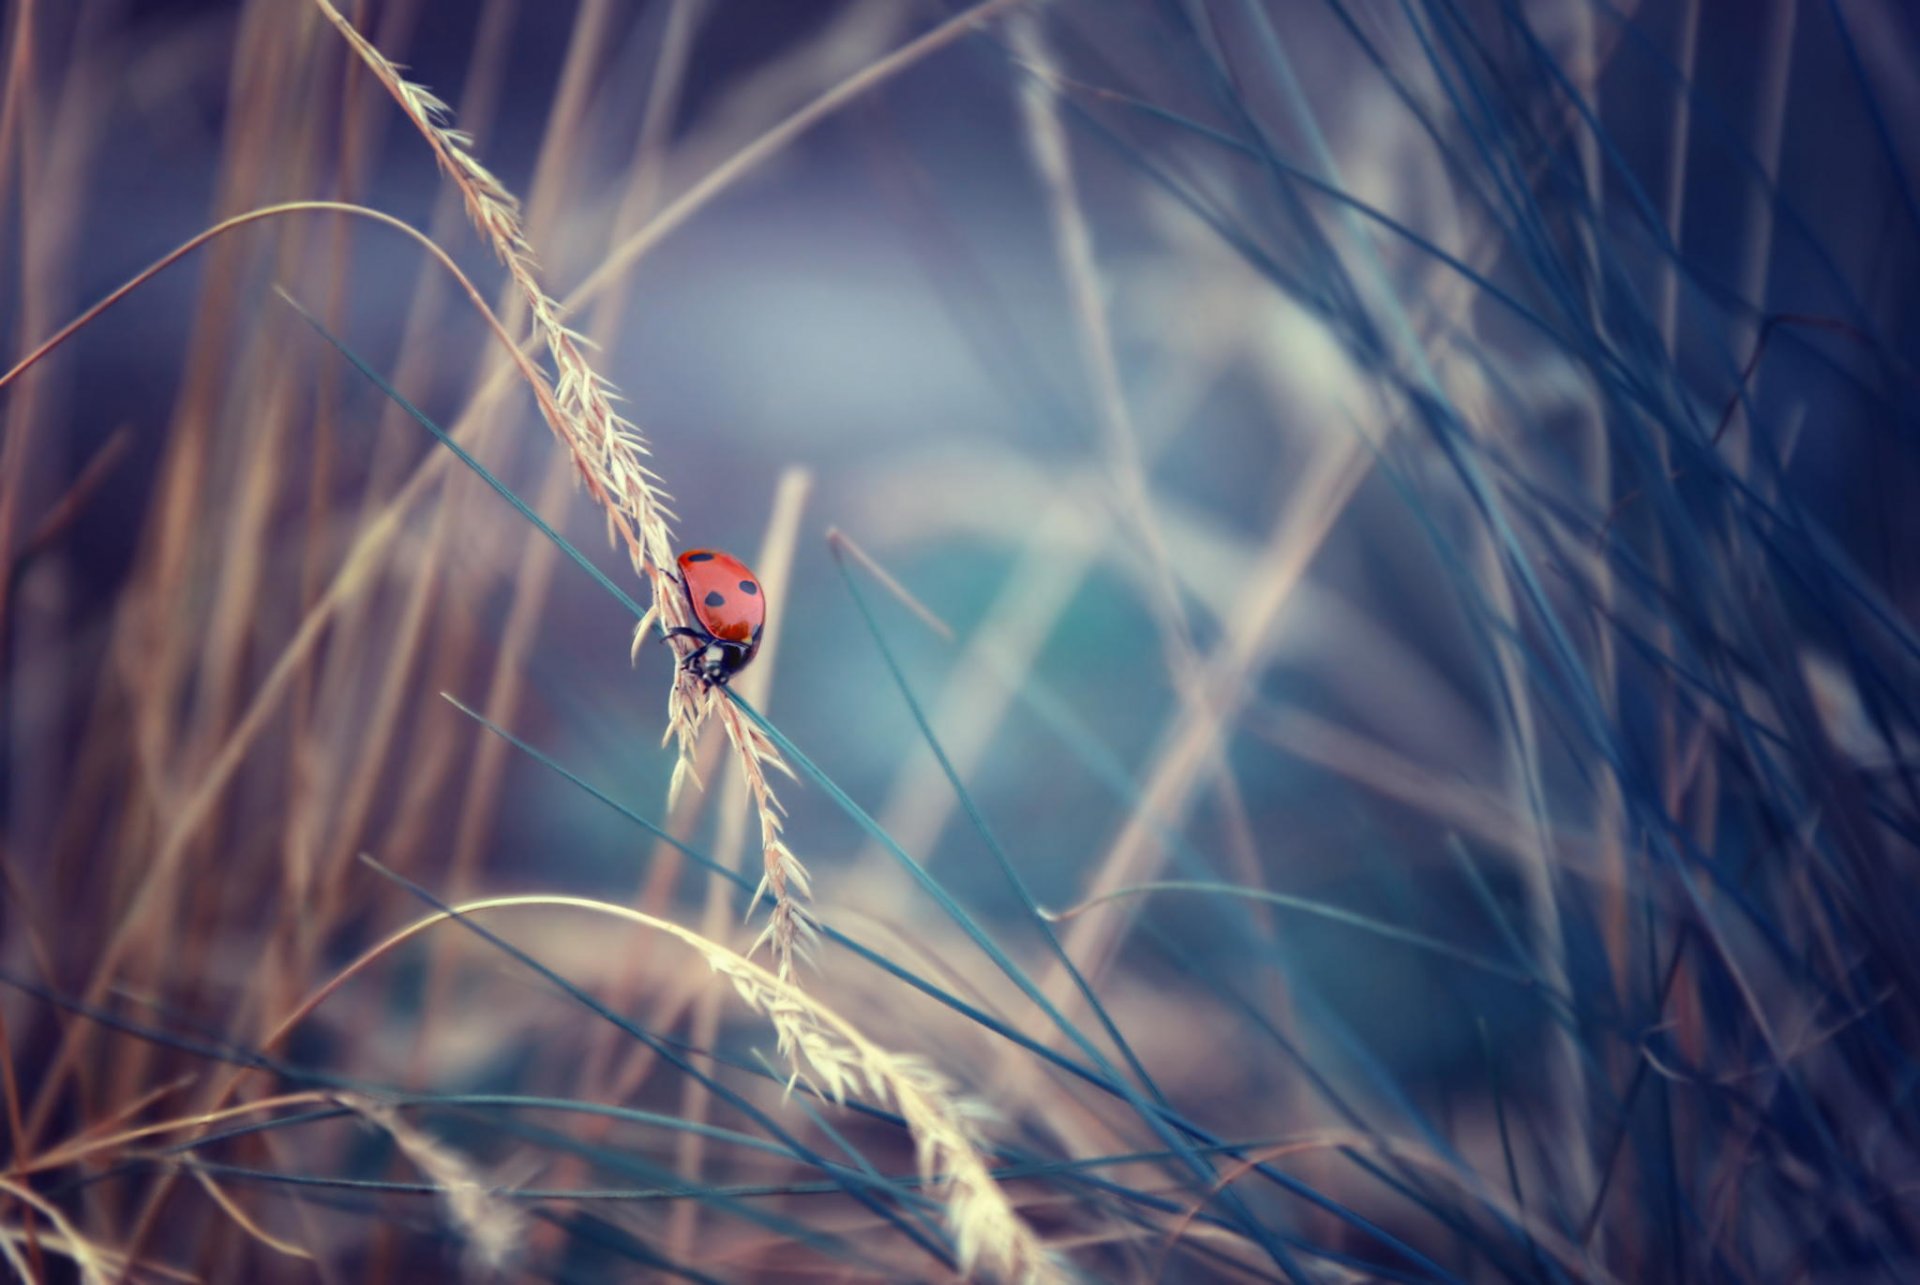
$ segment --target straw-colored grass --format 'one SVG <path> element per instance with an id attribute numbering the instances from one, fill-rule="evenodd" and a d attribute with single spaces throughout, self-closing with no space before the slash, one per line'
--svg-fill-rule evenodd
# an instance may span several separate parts
<path id="1" fill-rule="evenodd" d="M 1889 4 L 1765 1 L 1745 28 L 1705 5 L 1113 3 L 1073 0 L 805 5 L 239 0 L 186 21 L 98 1 L 15 0 L 0 19 L 0 1272 L 37 1283 L 689 1277 L 731 1281 L 1812 1280 L 1915 1276 L 1919 956 L 1912 525 L 1915 253 L 1914 32 Z M 757 664 L 716 690 L 647 644 L 687 619 L 674 540 L 756 550 L 769 630 Z"/>
<path id="2" fill-rule="evenodd" d="M 562 308 L 542 287 L 520 222 L 519 203 L 471 152 L 471 140 L 450 126 L 451 110 L 425 88 L 410 81 L 327 0 L 313 0 L 426 141 L 443 171 L 460 192 L 471 221 L 504 266 L 554 367 L 551 381 L 542 372 L 532 380 L 544 420 L 568 453 L 589 496 L 604 513 L 609 538 L 625 548 L 632 569 L 648 583 L 648 611 L 634 628 L 635 651 L 656 629 L 689 628 L 694 624 L 676 574 L 667 495 L 647 462 L 650 452 L 639 428 L 615 409 L 616 388 L 586 360 L 586 340 L 564 324 Z M 781 809 L 764 769 L 786 770 L 776 749 L 709 685 L 677 665 L 668 697 L 665 742 L 677 742 L 678 754 L 668 792 L 669 807 L 689 780 L 696 784 L 695 747 L 704 719 L 717 712 L 760 819 L 765 888 L 775 901 L 764 936 L 783 975 L 791 975 L 795 950 L 804 948 L 809 925 L 803 903 L 809 891 L 807 871 L 782 838 Z M 694 644 L 674 640 L 682 652 Z"/>
<path id="3" fill-rule="evenodd" d="M 899 1111 L 912 1135 L 920 1175 L 943 1199 L 963 1275 L 980 1270 L 999 1280 L 1036 1283 L 1068 1280 L 1062 1268 L 1018 1214 L 992 1174 L 983 1150 L 981 1106 L 966 1099 L 948 1077 L 922 1058 L 889 1050 L 793 982 L 691 929 L 628 907 L 576 897 L 530 895 L 479 899 L 422 917 L 391 935 L 332 978 L 276 1027 L 276 1043 L 345 984 L 406 942 L 435 927 L 502 910 L 549 909 L 580 911 L 625 922 L 670 938 L 693 950 L 714 974 L 726 979 L 745 1006 L 769 1022 L 791 1070 L 789 1085 L 804 1083 L 832 1102 L 845 1103 L 852 1094 Z M 398 1121 L 392 1112 L 359 1098 L 346 1101 L 390 1132 L 415 1163 L 432 1174 L 447 1196 L 450 1214 L 487 1263 L 504 1262 L 520 1236 L 520 1222 L 504 1211 L 462 1157 Z"/>

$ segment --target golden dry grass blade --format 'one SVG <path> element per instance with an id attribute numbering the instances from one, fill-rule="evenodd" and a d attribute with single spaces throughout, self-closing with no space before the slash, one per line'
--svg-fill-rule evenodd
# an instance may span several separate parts
<path id="1" fill-rule="evenodd" d="M 152 861 L 144 867 L 116 923 L 97 954 L 84 999 L 97 1004 L 132 944 L 144 938 L 164 894 L 170 895 L 193 840 L 260 733 L 267 725 L 339 605 L 365 587 L 408 505 L 423 493 L 428 482 L 449 466 L 451 455 L 432 455 L 388 508 L 362 532 L 322 597 L 307 614 L 238 719 L 229 728 L 198 779 L 168 818 Z M 526 364 L 468 279 L 446 253 L 402 221 L 362 207 L 333 202 L 293 202 L 237 215 L 198 235 L 155 262 L 61 330 L 0 379 L 0 385 L 44 357 L 84 325 L 185 254 L 218 236 L 260 219 L 295 213 L 323 212 L 361 217 L 405 233 L 450 271 L 519 363 Z M 37 1138 L 79 1051 L 74 1035 L 69 1032 L 47 1070 L 27 1122 L 27 1138 Z"/>
<path id="2" fill-rule="evenodd" d="M 889 1103 L 907 1120 L 923 1176 L 947 1203 L 948 1219 L 965 1272 L 978 1268 L 1000 1279 L 1040 1284 L 1068 1279 L 1060 1265 L 1012 1207 L 991 1173 L 978 1131 L 978 1112 L 938 1070 L 913 1056 L 893 1052 L 867 1037 L 859 1027 L 789 981 L 691 929 L 628 907 L 581 897 L 537 894 L 479 899 L 414 920 L 350 963 L 283 1020 L 266 1042 L 269 1048 L 349 981 L 402 944 L 435 927 L 466 917 L 504 910 L 553 909 L 582 911 L 642 927 L 691 948 L 713 972 L 729 980 L 737 997 L 772 1024 L 780 1050 L 791 1061 L 792 1072 L 838 1103 L 851 1091 L 862 1092 L 877 1103 Z"/>
<path id="3" fill-rule="evenodd" d="M 56 1236 L 46 1238 L 41 1242 L 50 1249 L 56 1248 L 73 1263 L 84 1285 L 105 1285 L 112 1278 L 109 1273 L 110 1254 L 81 1236 L 59 1208 L 30 1189 L 7 1178 L 0 1176 L 0 1192 L 30 1207 L 53 1227 Z"/>
<path id="4" fill-rule="evenodd" d="M 191 237 L 138 272 L 43 341 L 0 376 L 1 389 L 42 360 L 101 315 L 168 268 L 210 242 L 246 225 L 292 214 L 313 213 L 343 215 L 370 220 L 394 229 L 413 239 L 448 270 L 494 329 L 524 376 L 535 370 L 494 317 L 476 288 L 449 255 L 431 239 L 397 217 L 355 203 L 321 200 L 302 200 L 274 204 L 231 216 Z"/>
<path id="5" fill-rule="evenodd" d="M 187 1164 L 187 1171 L 227 1217 L 253 1240 L 284 1256 L 308 1262 L 314 1261 L 315 1256 L 303 1247 L 276 1236 L 262 1228 L 205 1170 L 195 1165 Z"/>
<path id="6" fill-rule="evenodd" d="M 601 505 L 625 543 L 635 571 L 648 579 L 663 612 L 677 623 L 684 623 L 684 608 L 669 603 L 671 539 L 662 511 L 664 496 L 657 494 L 644 460 L 649 451 L 637 428 L 613 409 L 613 387 L 589 365 L 578 337 L 562 323 L 563 309 L 548 296 L 538 280 L 531 251 L 520 222 L 518 202 L 468 150 L 466 140 L 447 125 L 448 108 L 424 88 L 409 81 L 326 0 L 313 0 L 418 130 L 446 174 L 461 192 L 471 221 L 505 267 L 554 366 L 550 398 L 542 398 L 548 425 L 568 451 L 592 498 Z"/>
<path id="7" fill-rule="evenodd" d="M 955 636 L 952 628 L 907 588 L 884 566 L 851 537 L 836 527 L 830 527 L 825 536 L 830 547 L 847 555 L 877 581 L 887 592 L 926 624 L 928 628 L 945 641 L 953 641 Z"/>
<path id="8" fill-rule="evenodd" d="M 650 451 L 636 426 L 614 410 L 614 387 L 587 362 L 583 339 L 563 324 L 564 309 L 540 285 L 515 199 L 470 152 L 466 139 L 447 126 L 447 107 L 422 87 L 411 83 L 326 0 L 313 1 L 388 91 L 431 148 L 442 169 L 461 191 L 471 220 L 505 267 L 554 366 L 555 378 L 538 400 L 551 431 L 567 449 L 591 499 L 605 512 L 609 532 L 624 544 L 632 568 L 647 581 L 651 596 L 649 618 L 676 629 L 693 624 L 672 569 L 674 562 L 666 496 L 644 461 Z M 678 754 L 669 786 L 669 807 L 693 774 L 698 733 L 706 717 L 717 710 L 760 815 L 766 885 L 777 901 L 768 922 L 776 954 L 787 960 L 810 928 L 803 907 L 809 877 L 782 839 L 779 806 L 764 776 L 764 765 L 786 770 L 775 748 L 711 687 L 677 666 L 669 693 L 667 737 L 678 742 Z"/>
<path id="9" fill-rule="evenodd" d="M 174 1132 L 197 1131 L 234 1119 L 289 1107 L 308 1106 L 328 1100 L 324 1094 L 308 1091 L 262 1098 L 238 1106 L 212 1110 L 105 1133 L 91 1132 L 86 1136 L 39 1153 L 31 1161 L 16 1167 L 13 1172 L 28 1173 L 60 1168 L 124 1148 L 133 1143 Z"/>

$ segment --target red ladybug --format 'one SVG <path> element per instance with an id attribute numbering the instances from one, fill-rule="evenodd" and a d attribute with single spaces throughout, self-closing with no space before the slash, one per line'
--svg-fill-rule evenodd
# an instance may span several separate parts
<path id="1" fill-rule="evenodd" d="M 681 583 L 695 628 L 669 628 L 665 637 L 688 636 L 700 644 L 683 656 L 681 665 L 709 683 L 726 684 L 732 676 L 752 660 L 760 644 L 766 609 L 761 585 L 750 569 L 731 555 L 719 551 L 699 549 L 683 552 L 678 559 Z"/>

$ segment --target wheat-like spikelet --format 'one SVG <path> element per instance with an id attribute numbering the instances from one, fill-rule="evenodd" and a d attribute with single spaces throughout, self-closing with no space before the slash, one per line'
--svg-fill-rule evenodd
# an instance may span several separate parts
<path id="1" fill-rule="evenodd" d="M 698 934 L 655 919 L 654 925 L 697 949 L 714 971 L 726 977 L 746 1004 L 773 1022 L 779 1047 L 795 1071 L 836 1102 L 844 1102 L 848 1088 L 862 1088 L 876 1103 L 891 1102 L 904 1118 L 913 1137 L 920 1174 L 944 1199 L 962 1274 L 971 1274 L 977 1265 L 1000 1279 L 1028 1282 L 1066 1280 L 1064 1272 L 1013 1208 L 992 1176 L 983 1155 L 978 1127 L 982 1112 L 958 1094 L 948 1078 L 919 1058 L 885 1050 L 788 981 Z"/>
<path id="2" fill-rule="evenodd" d="M 590 365 L 583 352 L 590 342 L 564 325 L 561 309 L 540 284 L 532 252 L 522 230 L 517 199 L 471 154 L 471 138 L 450 126 L 451 110 L 427 89 L 406 79 L 397 67 L 358 32 L 328 0 L 314 2 L 407 115 L 461 193 L 469 217 L 502 262 L 553 362 L 554 379 L 535 368 L 529 377 L 544 420 L 569 453 L 590 497 L 603 509 L 610 541 L 624 545 L 633 568 L 649 585 L 651 601 L 635 632 L 634 655 L 657 624 L 689 628 L 693 622 L 675 576 L 667 492 L 645 461 L 651 453 L 643 433 L 614 409 L 618 391 Z M 666 741 L 677 741 L 678 751 L 669 789 L 669 807 L 689 779 L 698 784 L 693 752 L 701 725 L 716 706 L 727 710 L 727 733 L 751 788 L 763 835 L 763 884 L 777 900 L 766 936 L 785 976 L 796 949 L 804 950 L 809 929 L 805 912 L 790 899 L 806 896 L 807 874 L 780 837 L 779 805 L 765 781 L 761 765 L 769 762 L 786 771 L 776 749 L 756 733 L 747 736 L 739 715 L 715 689 L 677 666 L 669 693 Z"/>
<path id="3" fill-rule="evenodd" d="M 530 1221 L 522 1209 L 497 1194 L 492 1184 L 484 1182 L 467 1158 L 407 1122 L 393 1106 L 361 1095 L 346 1093 L 334 1095 L 339 1104 L 389 1135 L 407 1159 L 438 1188 L 450 1224 L 459 1232 L 466 1247 L 469 1269 L 499 1271 L 511 1263 L 525 1244 Z"/>
<path id="4" fill-rule="evenodd" d="M 721 700 L 716 704 L 725 732 L 743 767 L 746 782 L 761 823 L 762 850 L 765 854 L 764 871 L 754 899 L 756 904 L 761 894 L 770 891 L 775 903 L 767 924 L 749 953 L 756 953 L 762 943 L 770 944 L 776 963 L 776 971 L 782 980 L 791 980 L 794 953 L 808 954 L 818 935 L 802 903 L 810 897 L 810 877 L 805 867 L 786 846 L 781 832 L 783 809 L 772 790 L 763 768 L 769 765 L 791 776 L 791 770 L 766 735 L 729 701 Z"/>
<path id="5" fill-rule="evenodd" d="M 862 1091 L 875 1105 L 892 1105 L 904 1119 L 913 1138 L 919 1170 L 929 1187 L 943 1199 L 962 1274 L 970 1277 L 977 1269 L 992 1278 L 1035 1285 L 1069 1281 L 1068 1272 L 1014 1209 L 991 1172 L 983 1150 L 979 1125 L 987 1112 L 960 1094 L 953 1082 L 917 1056 L 892 1052 L 866 1038 L 857 1027 L 785 978 L 693 930 L 626 906 L 565 895 L 525 895 L 476 900 L 429 916 L 394 934 L 348 969 L 349 974 L 402 941 L 455 917 L 517 907 L 573 908 L 611 916 L 670 935 L 700 953 L 712 970 L 728 979 L 743 1002 L 773 1023 L 778 1047 L 797 1082 L 802 1080 L 839 1104 L 851 1089 Z"/>
<path id="6" fill-rule="evenodd" d="M 777 1046 L 794 1076 L 841 1104 L 850 1088 L 863 1089 L 876 1105 L 893 1104 L 909 1127 L 922 1177 L 943 1200 L 963 1275 L 979 1268 L 997 1279 L 1040 1285 L 1071 1280 L 1066 1269 L 1013 1208 L 988 1167 L 979 1126 L 988 1113 L 961 1095 L 948 1078 L 916 1056 L 891 1052 L 868 1039 L 854 1025 L 789 980 L 693 930 L 628 906 L 568 895 L 532 894 L 479 899 L 431 913 L 388 935 L 331 978 L 281 1021 L 263 1044 L 270 1049 L 347 982 L 403 944 L 440 925 L 493 911 L 529 908 L 576 909 L 611 917 L 671 936 L 699 953 L 712 971 L 726 977 L 742 1000 L 774 1025 Z M 499 1200 L 462 1163 L 400 1122 L 391 1108 L 360 1096 L 332 1095 L 392 1134 L 416 1163 L 446 1189 L 454 1220 L 467 1227 L 481 1198 Z M 220 1096 L 230 1095 L 245 1073 L 235 1072 Z M 456 1191 L 468 1205 L 452 1204 Z"/>

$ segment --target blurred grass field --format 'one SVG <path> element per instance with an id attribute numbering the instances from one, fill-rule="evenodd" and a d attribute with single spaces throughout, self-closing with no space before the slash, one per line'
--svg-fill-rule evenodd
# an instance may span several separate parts
<path id="1" fill-rule="evenodd" d="M 333 1 L 344 21 L 434 95 L 518 208 L 529 264 L 650 446 L 679 546 L 728 548 L 760 572 L 769 636 L 693 752 L 703 785 L 670 796 L 672 651 L 633 634 L 649 588 L 495 329 L 551 369 L 541 313 L 380 71 L 311 0 L 11 0 L 0 12 L 0 756 L 0 1266 L 30 1281 L 811 1280 L 1906 1282 L 1920 1275 L 1920 232 L 1920 13 L 1900 0 L 974 0 Z M 756 897 L 774 807 L 716 722 L 760 739 L 803 882 Z M 760 940 L 772 913 L 810 916 L 820 940 L 788 980 Z"/>

